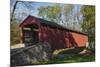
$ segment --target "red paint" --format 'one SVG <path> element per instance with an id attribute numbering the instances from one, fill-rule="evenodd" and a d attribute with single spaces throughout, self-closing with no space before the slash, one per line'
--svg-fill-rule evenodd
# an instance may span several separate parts
<path id="1" fill-rule="evenodd" d="M 79 32 L 75 31 L 67 30 L 69 29 L 65 30 L 58 28 L 55 27 L 55 28 L 51 26 L 46 24 L 41 23 L 39 22 L 41 21 L 36 18 L 32 16 L 30 16 L 24 20 L 20 25 L 20 27 L 23 27 L 21 28 L 25 27 L 25 25 L 31 24 L 35 25 L 33 24 L 37 24 L 39 28 L 39 32 L 38 30 L 39 34 L 38 32 L 39 41 L 44 42 L 49 42 L 52 47 L 52 50 L 60 49 L 64 48 L 77 47 L 85 47 L 87 42 L 88 42 L 88 36 Z"/>

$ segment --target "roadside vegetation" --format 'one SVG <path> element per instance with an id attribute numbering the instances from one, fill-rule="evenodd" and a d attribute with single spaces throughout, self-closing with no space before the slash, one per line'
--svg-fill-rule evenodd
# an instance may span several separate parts
<path id="1" fill-rule="evenodd" d="M 69 49 L 62 49 L 54 51 L 53 55 L 53 59 L 52 57 L 49 61 L 37 63 L 35 64 L 31 64 L 33 65 L 37 65 L 44 64 L 42 65 L 49 64 L 55 64 L 68 63 L 73 63 L 86 62 L 95 62 L 95 53 L 90 50 L 87 50 L 89 51 L 82 53 L 84 54 L 80 54 L 80 51 L 85 50 L 82 48 L 76 49 L 70 48 L 72 49 L 67 48 Z"/>

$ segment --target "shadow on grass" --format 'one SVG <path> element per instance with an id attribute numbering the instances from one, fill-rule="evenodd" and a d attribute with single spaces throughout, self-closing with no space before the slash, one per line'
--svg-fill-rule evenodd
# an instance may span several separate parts
<path id="1" fill-rule="evenodd" d="M 43 64 L 55 64 L 68 63 L 74 63 L 87 62 L 94 62 L 95 60 L 95 54 L 87 54 L 89 53 L 83 54 L 79 54 L 79 52 L 83 50 L 83 48 L 80 48 L 76 49 L 70 49 L 59 52 L 59 54 L 57 54 L 57 56 L 51 59 L 47 62 L 40 63 Z"/>
<path id="2" fill-rule="evenodd" d="M 21 65 L 23 66 L 36 65 L 42 65 L 55 64 L 69 63 L 74 63 L 87 62 L 94 62 L 95 60 L 95 54 L 82 54 L 82 55 L 78 53 L 84 48 L 81 48 L 77 49 L 68 49 L 67 51 L 67 49 L 60 52 L 58 53 L 60 54 L 56 54 L 58 55 L 52 58 L 48 61 L 44 62 L 46 61 L 32 64 Z M 59 58 L 59 56 L 60 56 L 60 57 Z"/>
<path id="3" fill-rule="evenodd" d="M 94 62 L 95 60 L 95 53 L 91 53 L 79 54 L 79 52 L 80 52 L 85 48 L 75 48 L 71 49 L 66 49 L 62 51 L 58 52 L 57 56 L 51 59 L 47 62 L 44 64 L 56 64 L 67 63 L 71 63 L 84 62 Z M 60 56 L 60 57 L 59 58 L 59 56 Z"/>

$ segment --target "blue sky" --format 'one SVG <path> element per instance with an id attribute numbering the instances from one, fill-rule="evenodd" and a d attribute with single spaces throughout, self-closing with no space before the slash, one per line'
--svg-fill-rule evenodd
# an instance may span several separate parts
<path id="1" fill-rule="evenodd" d="M 41 2 L 36 2 L 32 5 L 35 7 L 35 10 L 34 10 L 30 13 L 35 16 L 37 16 L 38 12 L 37 8 L 41 7 L 42 6 L 53 6 L 55 3 Z M 81 5 L 74 4 L 76 5 L 74 5 L 75 9 L 74 7 L 75 11 L 75 12 L 79 11 L 81 7 Z M 60 4 L 63 6 L 65 4 Z"/>
<path id="2" fill-rule="evenodd" d="M 16 7 L 15 13 L 16 13 L 16 18 L 21 18 L 21 16 L 23 16 L 23 12 L 25 14 L 26 13 L 26 16 L 25 17 L 22 17 L 22 20 L 25 19 L 28 15 L 33 15 L 33 16 L 40 17 L 37 15 L 38 14 L 38 10 L 37 10 L 39 7 L 41 7 L 41 6 L 51 6 L 54 5 L 55 3 L 48 3 L 48 2 L 32 2 L 31 5 L 33 8 L 31 8 L 31 10 L 28 10 L 25 5 L 23 5 L 23 3 L 18 3 Z M 74 12 L 73 13 L 75 14 L 76 13 L 80 10 L 81 7 L 81 5 L 78 5 L 76 4 L 74 5 Z M 61 4 L 63 6 L 64 4 Z M 11 5 L 11 8 L 13 5 Z M 13 4 L 11 3 L 11 4 Z M 27 1 L 26 1 L 27 2 Z M 14 3 L 14 2 L 13 3 Z"/>
<path id="3" fill-rule="evenodd" d="M 35 7 L 35 10 L 34 10 L 30 13 L 35 16 L 37 16 L 38 12 L 38 8 L 42 6 L 50 6 L 55 5 L 53 3 L 49 3 L 41 2 L 36 2 L 32 5 Z"/>

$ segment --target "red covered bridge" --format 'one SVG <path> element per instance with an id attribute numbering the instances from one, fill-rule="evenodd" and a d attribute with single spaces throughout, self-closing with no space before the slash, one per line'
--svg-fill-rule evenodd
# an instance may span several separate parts
<path id="1" fill-rule="evenodd" d="M 47 42 L 51 45 L 52 49 L 52 50 L 65 48 L 76 47 L 86 47 L 86 43 L 88 43 L 88 38 L 87 34 L 77 31 L 71 30 L 60 25 L 56 23 L 42 19 L 34 17 L 35 16 L 28 16 L 20 25 L 20 26 L 22 30 L 22 42 L 25 43 L 26 47 L 28 45 L 32 45 L 37 42 Z"/>

